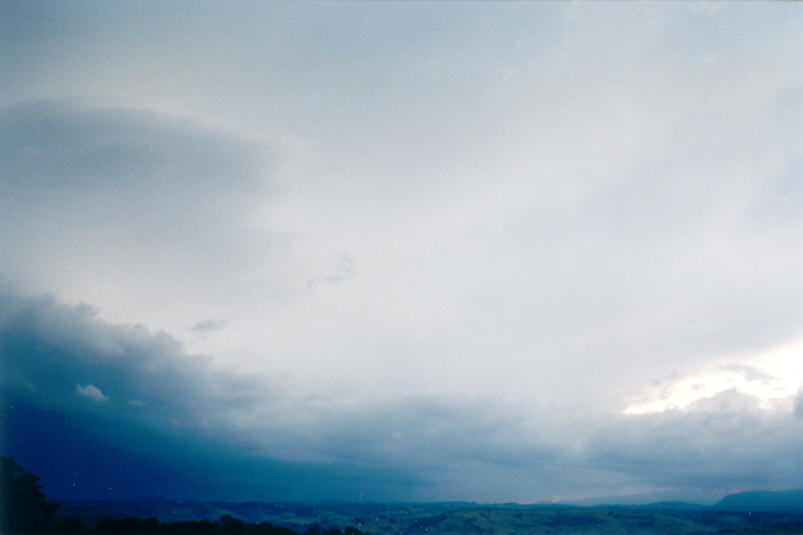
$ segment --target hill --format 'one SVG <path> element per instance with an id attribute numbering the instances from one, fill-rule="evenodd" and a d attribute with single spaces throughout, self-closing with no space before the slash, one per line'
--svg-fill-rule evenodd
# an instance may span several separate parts
<path id="1" fill-rule="evenodd" d="M 713 507 L 720 510 L 745 511 L 790 512 L 798 512 L 803 513 L 803 489 L 794 489 L 796 490 L 774 491 L 751 491 L 727 495 Z"/>
<path id="2" fill-rule="evenodd" d="M 674 510 L 671 503 L 634 506 L 614 506 L 589 508 L 562 506 L 505 504 L 485 505 L 468 503 L 386 504 L 290 504 L 253 502 L 237 503 L 150 499 L 109 502 L 63 502 L 63 514 L 76 516 L 91 525 L 106 516 L 137 516 L 141 518 L 154 517 L 166 523 L 180 520 L 214 520 L 228 514 L 249 523 L 266 522 L 304 533 L 317 525 L 324 530 L 340 526 L 354 526 L 361 531 L 374 535 L 529 535 L 535 533 L 542 535 L 687 535 L 726 533 L 737 534 L 790 535 L 803 533 L 803 513 L 783 512 L 737 511 L 693 506 L 680 503 Z"/>

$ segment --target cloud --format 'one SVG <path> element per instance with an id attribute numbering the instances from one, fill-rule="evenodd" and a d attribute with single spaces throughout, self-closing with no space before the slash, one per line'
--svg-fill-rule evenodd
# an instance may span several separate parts
<path id="1" fill-rule="evenodd" d="M 77 393 L 95 402 L 104 402 L 109 400 L 109 397 L 104 394 L 101 390 L 92 384 L 82 385 L 77 384 L 75 389 Z"/>
<path id="2" fill-rule="evenodd" d="M 356 274 L 354 261 L 349 255 L 343 253 L 336 255 L 334 267 L 328 273 L 320 275 L 317 277 L 306 280 L 306 289 L 312 290 L 317 283 L 322 282 L 334 285 L 342 282 L 353 277 Z"/>
<path id="3" fill-rule="evenodd" d="M 253 227 L 249 218 L 264 206 L 272 190 L 271 147 L 192 120 L 142 109 L 101 107 L 77 99 L 27 102 L 0 110 L 0 180 L 4 193 L 0 202 L 0 232 L 13 255 L 3 255 L 0 265 L 3 275 L 33 292 L 54 292 L 71 302 L 88 301 L 98 303 L 102 314 L 133 323 L 143 320 L 180 331 L 197 320 L 198 314 L 213 318 L 221 306 L 228 306 L 241 287 L 249 287 L 257 276 L 270 278 L 272 272 L 265 265 L 281 266 L 274 253 L 283 239 L 269 229 Z M 155 299 L 163 304 L 156 311 L 149 306 Z"/>
<path id="4" fill-rule="evenodd" d="M 543 404 L 522 407 L 516 400 L 433 390 L 388 397 L 365 405 L 349 399 L 308 394 L 265 376 L 246 376 L 216 366 L 206 357 L 188 354 L 167 333 L 152 334 L 142 327 L 115 325 L 99 320 L 90 306 L 66 306 L 48 297 L 23 297 L 6 291 L 0 294 L 0 359 L 2 387 L 12 405 L 38 407 L 31 418 L 52 414 L 76 423 L 71 431 L 43 424 L 39 439 L 90 441 L 128 463 L 151 463 L 183 454 L 198 472 L 206 465 L 235 463 L 248 472 L 293 470 L 299 483 L 317 472 L 321 478 L 305 492 L 303 485 L 295 491 L 300 499 L 338 494 L 337 488 L 357 490 L 377 499 L 459 499 L 536 501 L 557 495 L 566 500 L 621 493 L 623 488 L 638 493 L 661 492 L 679 499 L 692 493 L 700 499 L 714 500 L 724 492 L 760 485 L 771 489 L 791 485 L 803 474 L 793 460 L 803 444 L 803 430 L 789 413 L 761 409 L 754 398 L 731 390 L 692 404 L 686 409 L 632 417 L 580 413 Z M 235 486 L 240 498 L 266 498 L 247 477 Z M 4 429 L 12 444 L 24 442 L 34 427 Z M 176 476 L 174 493 L 191 492 L 188 484 Z M 134 446 L 144 457 L 135 461 L 120 452 Z M 203 477 L 228 481 L 231 475 L 215 471 Z M 63 462 L 93 463 L 77 453 Z M 80 380 L 94 377 L 104 390 Z M 75 394 L 99 403 L 78 403 Z"/>
<path id="5" fill-rule="evenodd" d="M 745 424 L 795 446 L 794 392 L 799 388 L 799 366 L 764 368 L 756 356 L 800 334 L 801 257 L 789 244 L 800 242 L 801 81 L 799 29 L 791 7 L 738 6 L 710 15 L 675 6 L 630 7 L 553 5 L 382 6 L 366 17 L 359 5 L 261 4 L 221 17 L 212 3 L 186 14 L 19 5 L 9 13 L 8 89 L 0 100 L 26 99 L 0 111 L 0 243 L 0 273 L 20 289 L 2 297 L 3 386 L 37 410 L 69 415 L 110 444 L 129 442 L 155 454 L 178 450 L 216 459 L 245 454 L 249 463 L 299 463 L 307 476 L 317 471 L 383 492 L 371 471 L 397 472 L 395 493 L 434 498 L 540 499 L 545 493 L 590 494 L 624 488 L 639 491 L 746 485 L 748 469 L 728 470 L 728 462 L 763 467 L 767 486 L 781 485 L 784 450 L 736 428 Z M 87 403 L 74 388 L 90 381 L 110 395 L 105 403 Z M 627 417 L 618 413 L 635 400 L 663 412 Z M 765 407 L 732 391 L 733 386 L 768 399 Z M 649 377 L 676 377 L 650 389 Z M 683 461 L 647 430 L 689 458 Z M 710 482 L 696 478 L 699 463 Z"/>
<path id="6" fill-rule="evenodd" d="M 208 357 L 186 354 L 175 339 L 164 333 L 151 333 L 142 326 L 113 325 L 99 320 L 91 308 L 83 306 L 70 307 L 59 303 L 51 297 L 28 298 L 2 291 L 0 295 L 0 332 L 2 365 L 7 372 L 2 379 L 5 387 L 24 397 L 34 396 L 43 407 L 71 412 L 84 410 L 83 405 L 74 403 L 75 392 L 96 401 L 105 400 L 100 414 L 114 415 L 121 421 L 168 432 L 186 429 L 212 429 L 225 424 L 227 411 L 237 407 L 246 410 L 257 400 L 268 403 L 271 399 L 270 381 L 262 377 L 243 377 L 213 366 Z M 148 400 L 148 413 L 135 410 L 137 403 L 125 403 L 120 400 Z M 107 396 L 94 384 L 84 384 L 84 377 L 93 377 L 112 396 Z"/>
<path id="7" fill-rule="evenodd" d="M 685 488 L 686 492 L 703 491 L 724 493 L 765 487 L 775 489 L 795 487 L 803 475 L 797 452 L 803 445 L 803 429 L 787 411 L 762 410 L 754 397 L 731 390 L 696 402 L 685 410 L 674 410 L 653 414 L 618 418 L 599 428 L 588 438 L 588 457 L 595 465 L 626 474 L 652 488 Z"/>
<path id="8" fill-rule="evenodd" d="M 777 381 L 777 378 L 753 366 L 730 364 L 723 367 L 724 370 L 738 372 L 743 374 L 746 381 Z"/>
<path id="9" fill-rule="evenodd" d="M 354 276 L 355 272 L 354 260 L 348 254 L 339 254 L 336 259 L 335 266 L 329 274 L 323 276 L 323 279 L 331 283 L 337 283 Z"/>
<path id="10" fill-rule="evenodd" d="M 227 324 L 223 321 L 211 319 L 206 319 L 195 323 L 191 328 L 192 330 L 197 331 L 202 333 L 219 330 L 223 328 Z"/>
<path id="11" fill-rule="evenodd" d="M 0 363 L 3 369 L 3 390 L 21 405 L 35 402 L 42 410 L 55 411 L 83 423 L 79 427 L 100 434 L 109 448 L 131 445 L 151 459 L 182 453 L 190 458 L 218 459 L 235 458 L 257 472 L 270 466 L 338 472 L 334 479 L 315 483 L 322 493 L 331 493 L 344 481 L 379 499 L 461 499 L 538 501 L 552 495 L 574 500 L 629 489 L 635 492 L 667 492 L 678 498 L 695 491 L 700 498 L 715 499 L 719 494 L 760 484 L 768 488 L 787 486 L 803 475 L 794 464 L 795 452 L 803 446 L 803 430 L 785 414 L 759 409 L 752 397 L 730 391 L 693 404 L 686 410 L 633 417 L 587 416 L 542 406 L 523 407 L 497 399 L 427 391 L 361 405 L 349 400 L 299 394 L 265 377 L 246 377 L 214 366 L 202 356 L 186 354 L 168 334 L 151 334 L 143 328 L 114 325 L 98 320 L 90 307 L 67 307 L 49 298 L 25 298 L 5 292 L 0 300 Z M 364 479 L 367 469 L 395 481 L 392 494 L 379 479 Z M 94 376 L 113 397 L 78 378 Z M 100 404 L 74 403 L 75 392 Z M 252 488 L 239 496 L 259 497 Z"/>
<path id="12" fill-rule="evenodd" d="M 381 498 L 401 499 L 422 480 L 383 465 L 381 457 L 369 465 L 361 459 L 357 448 L 327 451 L 323 436 L 324 420 L 335 414 L 323 407 L 264 376 L 247 376 L 213 365 L 208 357 L 186 354 L 176 340 L 164 333 L 151 333 L 141 326 L 112 325 L 98 319 L 94 310 L 85 306 L 66 306 L 49 297 L 27 298 L 4 290 L 0 294 L 0 385 L 4 393 L 3 416 L 4 453 L 31 459 L 33 466 L 44 466 L 44 481 L 64 481 L 71 473 L 96 492 L 112 479 L 120 495 L 141 495 L 154 481 L 143 481 L 136 468 L 140 464 L 144 473 L 166 478 L 163 488 L 173 495 L 261 499 L 324 499 L 335 495 L 357 499 L 364 491 Z M 55 457 L 40 444 L 63 444 L 62 453 Z M 93 384 L 79 382 L 85 376 L 95 377 L 109 396 Z M 202 489 L 191 481 L 204 481 Z M 63 492 L 73 492 L 65 482 Z M 84 399 L 100 402 L 87 405 Z"/>

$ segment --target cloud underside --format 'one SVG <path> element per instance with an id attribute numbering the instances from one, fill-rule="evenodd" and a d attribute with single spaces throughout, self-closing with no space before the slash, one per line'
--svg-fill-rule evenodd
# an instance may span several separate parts
<path id="1" fill-rule="evenodd" d="M 39 414 L 62 414 L 65 420 L 80 422 L 77 432 L 54 427 L 36 441 L 69 441 L 82 433 L 105 438 L 100 447 L 113 450 L 125 443 L 150 460 L 183 452 L 190 459 L 215 459 L 222 465 L 252 466 L 257 474 L 293 472 L 298 479 L 320 477 L 305 497 L 326 495 L 342 484 L 378 499 L 418 498 L 423 499 L 471 498 L 480 500 L 578 498 L 630 492 L 661 496 L 697 496 L 709 499 L 727 491 L 758 487 L 777 488 L 793 485 L 803 476 L 799 453 L 803 448 L 803 421 L 798 415 L 760 410 L 754 397 L 729 391 L 680 411 L 633 417 L 550 412 L 550 407 L 510 407 L 495 399 L 432 393 L 359 407 L 339 400 L 297 394 L 267 377 L 239 376 L 234 371 L 217 368 L 205 357 L 185 354 L 178 343 L 165 333 L 153 335 L 141 327 L 112 325 L 97 319 L 89 307 L 67 307 L 48 297 L 27 298 L 5 291 L 0 297 L 0 347 L 6 403 L 35 407 Z M 264 497 L 244 482 L 239 486 L 240 498 Z M 25 439 L 26 428 L 16 428 L 13 443 Z M 295 489 L 293 495 L 304 499 L 304 490 Z M 93 465 L 92 458 L 71 461 Z M 279 497 L 281 486 L 268 490 Z"/>

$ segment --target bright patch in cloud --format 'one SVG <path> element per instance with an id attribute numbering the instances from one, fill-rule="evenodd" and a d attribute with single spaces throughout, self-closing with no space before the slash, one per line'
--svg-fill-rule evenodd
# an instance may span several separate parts
<path id="1" fill-rule="evenodd" d="M 104 394 L 99 388 L 91 384 L 84 385 L 76 384 L 76 392 L 81 395 L 95 402 L 103 402 L 108 401 L 109 397 Z"/>
<path id="2" fill-rule="evenodd" d="M 803 350 L 803 342 L 797 341 L 757 355 L 732 357 L 703 373 L 691 375 L 665 386 L 647 400 L 631 404 L 622 413 L 629 415 L 655 413 L 686 408 L 698 400 L 709 398 L 726 391 L 733 390 L 752 396 L 759 401 L 759 407 L 766 410 L 772 409 L 791 410 L 794 397 L 803 382 L 803 370 L 799 365 Z"/>

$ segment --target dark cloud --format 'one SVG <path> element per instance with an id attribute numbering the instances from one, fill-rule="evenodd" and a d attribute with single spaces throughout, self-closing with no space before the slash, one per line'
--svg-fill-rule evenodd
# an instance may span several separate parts
<path id="1" fill-rule="evenodd" d="M 183 352 L 180 345 L 166 333 L 149 333 L 144 327 L 112 325 L 98 320 L 91 306 L 65 306 L 49 297 L 25 298 L 5 291 L 0 297 L 0 359 L 7 410 L 17 411 L 4 417 L 5 451 L 25 457 L 24 442 L 64 444 L 63 462 L 43 461 L 44 447 L 31 449 L 27 454 L 34 467 L 45 464 L 46 474 L 62 492 L 69 493 L 67 478 L 81 471 L 95 474 L 79 478 L 97 494 L 108 483 L 122 493 L 136 493 L 145 483 L 141 477 L 131 477 L 129 464 L 144 463 L 144 474 L 162 471 L 155 459 L 175 459 L 177 463 L 167 474 L 166 492 L 211 495 L 259 497 L 245 482 L 232 483 L 226 466 L 253 466 L 253 473 L 292 471 L 296 495 L 302 499 L 350 496 L 351 490 L 381 499 L 442 499 L 450 495 L 443 483 L 473 465 L 472 479 L 502 470 L 513 471 L 525 467 L 542 475 L 564 464 L 553 447 L 526 438 L 526 421 L 482 400 L 444 399 L 435 393 L 412 395 L 400 399 L 359 406 L 330 399 L 299 396 L 263 377 L 245 377 L 213 367 L 208 358 Z M 185 479 L 196 470 L 202 482 L 191 486 Z M 460 493 L 460 483 L 455 482 L 453 493 Z M 513 494 L 507 491 L 498 496 L 509 499 Z M 175 466 L 185 466 L 177 475 Z"/>
<path id="2" fill-rule="evenodd" d="M 97 319 L 90 306 L 68 307 L 49 297 L 27 298 L 3 291 L 0 295 L 0 364 L 2 371 L 4 453 L 13 455 L 42 475 L 46 485 L 62 496 L 118 496 L 163 493 L 168 495 L 244 499 L 328 499 L 334 496 L 356 500 L 365 491 L 387 500 L 420 483 L 407 474 L 377 465 L 367 466 L 357 457 L 324 463 L 317 462 L 292 463 L 270 455 L 272 446 L 293 449 L 310 430 L 299 430 L 292 414 L 285 422 L 270 421 L 271 416 L 292 410 L 292 394 L 263 377 L 246 377 L 215 367 L 205 357 L 186 354 L 172 337 L 163 333 L 150 333 L 144 327 L 111 325 Z M 248 414 L 259 414 L 259 426 L 241 423 Z M 52 455 L 53 447 L 59 447 L 59 455 Z"/>
<path id="3" fill-rule="evenodd" d="M 756 398 L 731 391 L 697 402 L 687 409 L 639 416 L 584 415 L 543 405 L 525 408 L 482 396 L 450 395 L 436 391 L 413 392 L 367 403 L 294 393 L 288 386 L 257 375 L 245 376 L 215 366 L 204 356 L 187 354 L 178 342 L 166 333 L 151 333 L 141 326 L 113 325 L 99 320 L 91 306 L 66 306 L 49 297 L 29 298 L 5 291 L 0 296 L 0 363 L 2 367 L 4 451 L 28 461 L 62 495 L 101 496 L 106 488 L 116 488 L 119 495 L 143 494 L 143 488 L 155 481 L 170 495 L 233 498 L 356 499 L 360 494 L 377 499 L 475 499 L 491 501 L 538 500 L 560 495 L 565 500 L 613 494 L 628 489 L 646 493 L 663 492 L 662 497 L 715 499 L 726 492 L 758 487 L 777 488 L 792 486 L 803 477 L 803 429 L 792 415 L 759 409 Z M 54 459 L 47 444 L 59 444 L 61 455 Z M 83 485 L 84 494 L 70 487 L 73 480 Z M 270 478 L 272 484 L 259 484 L 260 478 Z M 795 409 L 800 415 L 800 395 Z"/>
<path id="4" fill-rule="evenodd" d="M 661 413 L 617 418 L 592 435 L 588 443 L 588 458 L 600 467 L 628 474 L 650 487 L 682 489 L 686 492 L 707 491 L 712 495 L 755 488 L 784 488 L 796 486 L 803 477 L 803 466 L 799 452 L 803 450 L 803 428 L 787 413 L 761 410 L 756 398 L 731 390 L 697 402 L 685 410 L 672 410 Z"/>
<path id="5" fill-rule="evenodd" d="M 131 421 L 121 425 L 86 413 L 46 410 L 23 403 L 3 406 L 0 412 L 3 422 L 3 454 L 10 454 L 25 466 L 41 476 L 47 494 L 57 499 L 134 497 L 160 495 L 168 497 L 201 499 L 294 501 L 303 500 L 358 500 L 362 493 L 380 498 L 403 498 L 409 489 L 421 483 L 398 471 L 352 464 L 288 463 L 254 455 L 250 452 L 207 437 L 160 433 L 131 427 Z"/>
<path id="6" fill-rule="evenodd" d="M 91 308 L 62 306 L 52 298 L 23 299 L 7 293 L 0 296 L 0 339 L 2 343 L 3 382 L 6 387 L 46 408 L 54 409 L 79 410 L 86 406 L 80 397 L 108 401 L 96 409 L 102 414 L 122 420 L 136 419 L 137 424 L 167 429 L 209 424 L 227 410 L 270 398 L 271 385 L 263 378 L 248 378 L 214 368 L 207 357 L 185 354 L 176 340 L 164 333 L 153 334 L 141 326 L 118 326 L 99 321 Z M 136 399 L 149 409 L 143 414 L 128 402 Z"/>

